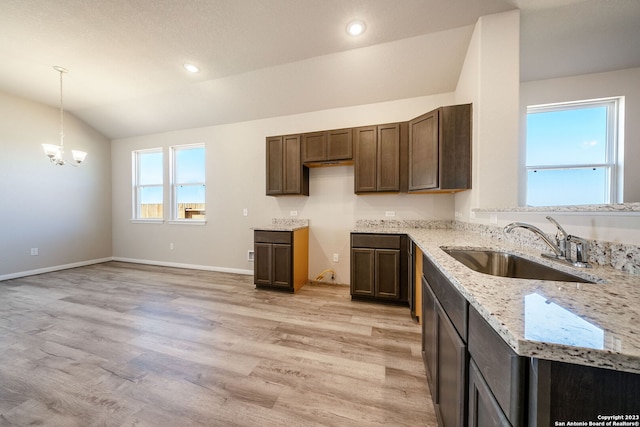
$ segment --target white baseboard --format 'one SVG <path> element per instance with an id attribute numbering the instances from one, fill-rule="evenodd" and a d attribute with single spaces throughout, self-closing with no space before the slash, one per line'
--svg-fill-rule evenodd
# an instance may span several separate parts
<path id="1" fill-rule="evenodd" d="M 246 275 L 253 275 L 255 271 L 251 270 L 230 268 L 213 266 L 200 265 L 181 263 L 168 262 L 151 260 L 135 259 L 120 257 L 113 257 L 112 260 L 117 261 L 134 263 L 179 268 L 210 271 L 228 273 L 232 273 Z"/>
<path id="2" fill-rule="evenodd" d="M 41 268 L 39 269 L 25 271 L 13 273 L 2 275 L 0 275 L 0 281 L 12 279 L 34 275 L 56 271 L 68 269 L 101 263 L 110 261 L 114 258 L 110 257 L 105 258 L 82 261 L 74 263 Z"/>

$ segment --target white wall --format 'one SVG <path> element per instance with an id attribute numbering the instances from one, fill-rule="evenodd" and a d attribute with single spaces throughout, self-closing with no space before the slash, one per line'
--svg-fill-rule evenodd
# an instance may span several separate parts
<path id="1" fill-rule="evenodd" d="M 624 188 L 623 203 L 640 202 L 640 170 L 637 166 L 637 162 L 640 158 L 640 96 L 640 68 L 576 76 L 523 83 L 521 87 L 521 97 L 520 118 L 522 125 L 520 143 L 523 151 L 526 141 L 526 108 L 530 105 L 535 105 L 619 96 L 625 96 L 624 137 Z M 524 187 L 521 192 L 520 204 L 524 206 Z M 521 170 L 524 170 L 524 159 L 521 159 Z"/>
<path id="2" fill-rule="evenodd" d="M 52 165 L 42 151 L 41 143 L 59 144 L 59 110 L 4 93 L 0 92 L 0 222 L 0 280 L 25 274 L 72 265 L 94 262 L 111 256 L 111 204 L 110 141 L 69 114 L 65 114 L 65 146 L 68 150 L 76 148 L 89 153 L 84 164 L 79 167 Z M 38 248 L 38 256 L 30 256 L 30 248 Z"/>
<path id="3" fill-rule="evenodd" d="M 396 219 L 451 219 L 453 215 L 453 196 L 448 194 L 426 195 L 354 195 L 353 165 L 310 169 L 310 196 L 269 197 L 265 195 L 265 136 L 278 135 L 408 120 L 439 106 L 454 103 L 453 93 L 441 95 L 321 111 L 276 118 L 116 140 L 112 142 L 113 196 L 113 255 L 117 258 L 252 273 L 254 265 L 247 260 L 247 251 L 253 248 L 253 235 L 251 227 L 269 225 L 272 218 L 287 218 L 292 210 L 298 211 L 298 218 L 310 219 L 310 278 L 315 278 L 323 269 L 331 268 L 336 271 L 336 283 L 349 283 L 349 233 L 358 219 L 385 219 L 385 211 L 396 211 Z M 207 161 L 207 222 L 206 226 L 132 223 L 131 170 L 131 151 L 139 149 L 197 142 L 205 142 Z M 339 253 L 339 263 L 332 263 L 333 253 Z M 245 207 L 250 214 L 245 218 L 242 214 Z"/>
<path id="4" fill-rule="evenodd" d="M 473 102 L 473 115 L 472 190 L 456 194 L 455 209 L 458 219 L 467 221 L 474 216 L 472 209 L 482 207 L 501 207 L 516 206 L 518 194 L 518 164 L 519 148 L 518 144 L 519 126 L 519 39 L 520 17 L 519 10 L 481 17 L 475 27 L 455 93 L 455 103 Z"/>

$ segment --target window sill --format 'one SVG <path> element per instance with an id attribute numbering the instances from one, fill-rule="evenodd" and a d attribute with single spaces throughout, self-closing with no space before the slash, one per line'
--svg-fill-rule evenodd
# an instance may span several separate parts
<path id="1" fill-rule="evenodd" d="M 168 224 L 175 225 L 187 225 L 202 226 L 206 225 L 207 221 L 205 220 L 183 219 L 179 219 L 177 220 L 171 220 L 167 221 Z"/>
<path id="2" fill-rule="evenodd" d="M 164 223 L 164 219 L 137 219 L 136 218 L 129 220 L 132 222 L 130 223 L 139 224 L 160 224 Z"/>

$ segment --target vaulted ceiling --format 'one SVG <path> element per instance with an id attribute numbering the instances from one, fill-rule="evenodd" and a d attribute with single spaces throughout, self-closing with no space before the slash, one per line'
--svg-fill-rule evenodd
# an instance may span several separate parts
<path id="1" fill-rule="evenodd" d="M 249 120 L 324 109 L 449 92 L 454 90 L 475 22 L 481 16 L 521 8 L 521 79 L 525 81 L 640 66 L 640 0 L 195 0 L 0 0 L 0 90 L 57 107 L 59 74 L 51 68 L 56 64 L 70 70 L 64 77 L 65 109 L 110 138 L 117 138 Z M 366 22 L 366 32 L 358 38 L 346 34 L 345 27 L 352 18 Z M 184 63 L 196 64 L 202 71 L 192 75 L 183 68 Z"/>

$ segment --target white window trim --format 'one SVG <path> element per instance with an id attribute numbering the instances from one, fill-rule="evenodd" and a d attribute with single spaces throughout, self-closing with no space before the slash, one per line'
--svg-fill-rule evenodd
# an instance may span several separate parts
<path id="1" fill-rule="evenodd" d="M 606 140 L 607 147 L 605 163 L 591 164 L 547 165 L 527 165 L 525 160 L 524 174 L 525 178 L 530 170 L 549 170 L 595 168 L 603 168 L 608 169 L 607 180 L 606 204 L 622 203 L 623 197 L 623 175 L 624 97 L 610 97 L 595 99 L 528 106 L 526 110 L 526 118 L 529 114 L 536 113 L 570 110 L 582 108 L 589 108 L 599 105 L 607 106 L 607 125 Z M 525 193 L 525 201 L 529 199 Z M 525 185 L 525 192 L 529 185 Z"/>
<path id="2" fill-rule="evenodd" d="M 164 153 L 162 147 L 155 147 L 155 148 L 135 150 L 132 151 L 132 214 L 131 223 L 160 223 L 164 222 L 164 209 L 165 205 L 164 188 L 164 172 L 163 175 L 163 180 L 162 184 L 146 185 L 138 185 L 139 179 L 139 162 L 138 155 L 144 153 L 159 153 L 163 154 L 163 163 L 164 161 Z M 140 206 L 138 202 L 139 196 L 139 189 L 142 187 L 162 187 L 163 191 L 163 218 L 140 218 Z"/>
<path id="3" fill-rule="evenodd" d="M 206 219 L 194 219 L 178 218 L 176 195 L 176 187 L 182 184 L 176 184 L 175 179 L 175 173 L 176 169 L 175 165 L 176 157 L 176 151 L 183 149 L 203 148 L 205 151 L 205 182 L 199 183 L 191 183 L 186 185 L 194 186 L 201 185 L 205 187 L 205 194 L 206 192 L 206 148 L 204 143 L 195 143 L 191 144 L 175 145 L 170 147 L 170 209 L 171 219 L 167 221 L 169 224 L 176 225 L 176 224 L 183 225 L 206 225 Z M 205 196 L 205 207 L 206 205 L 206 194 Z"/>

